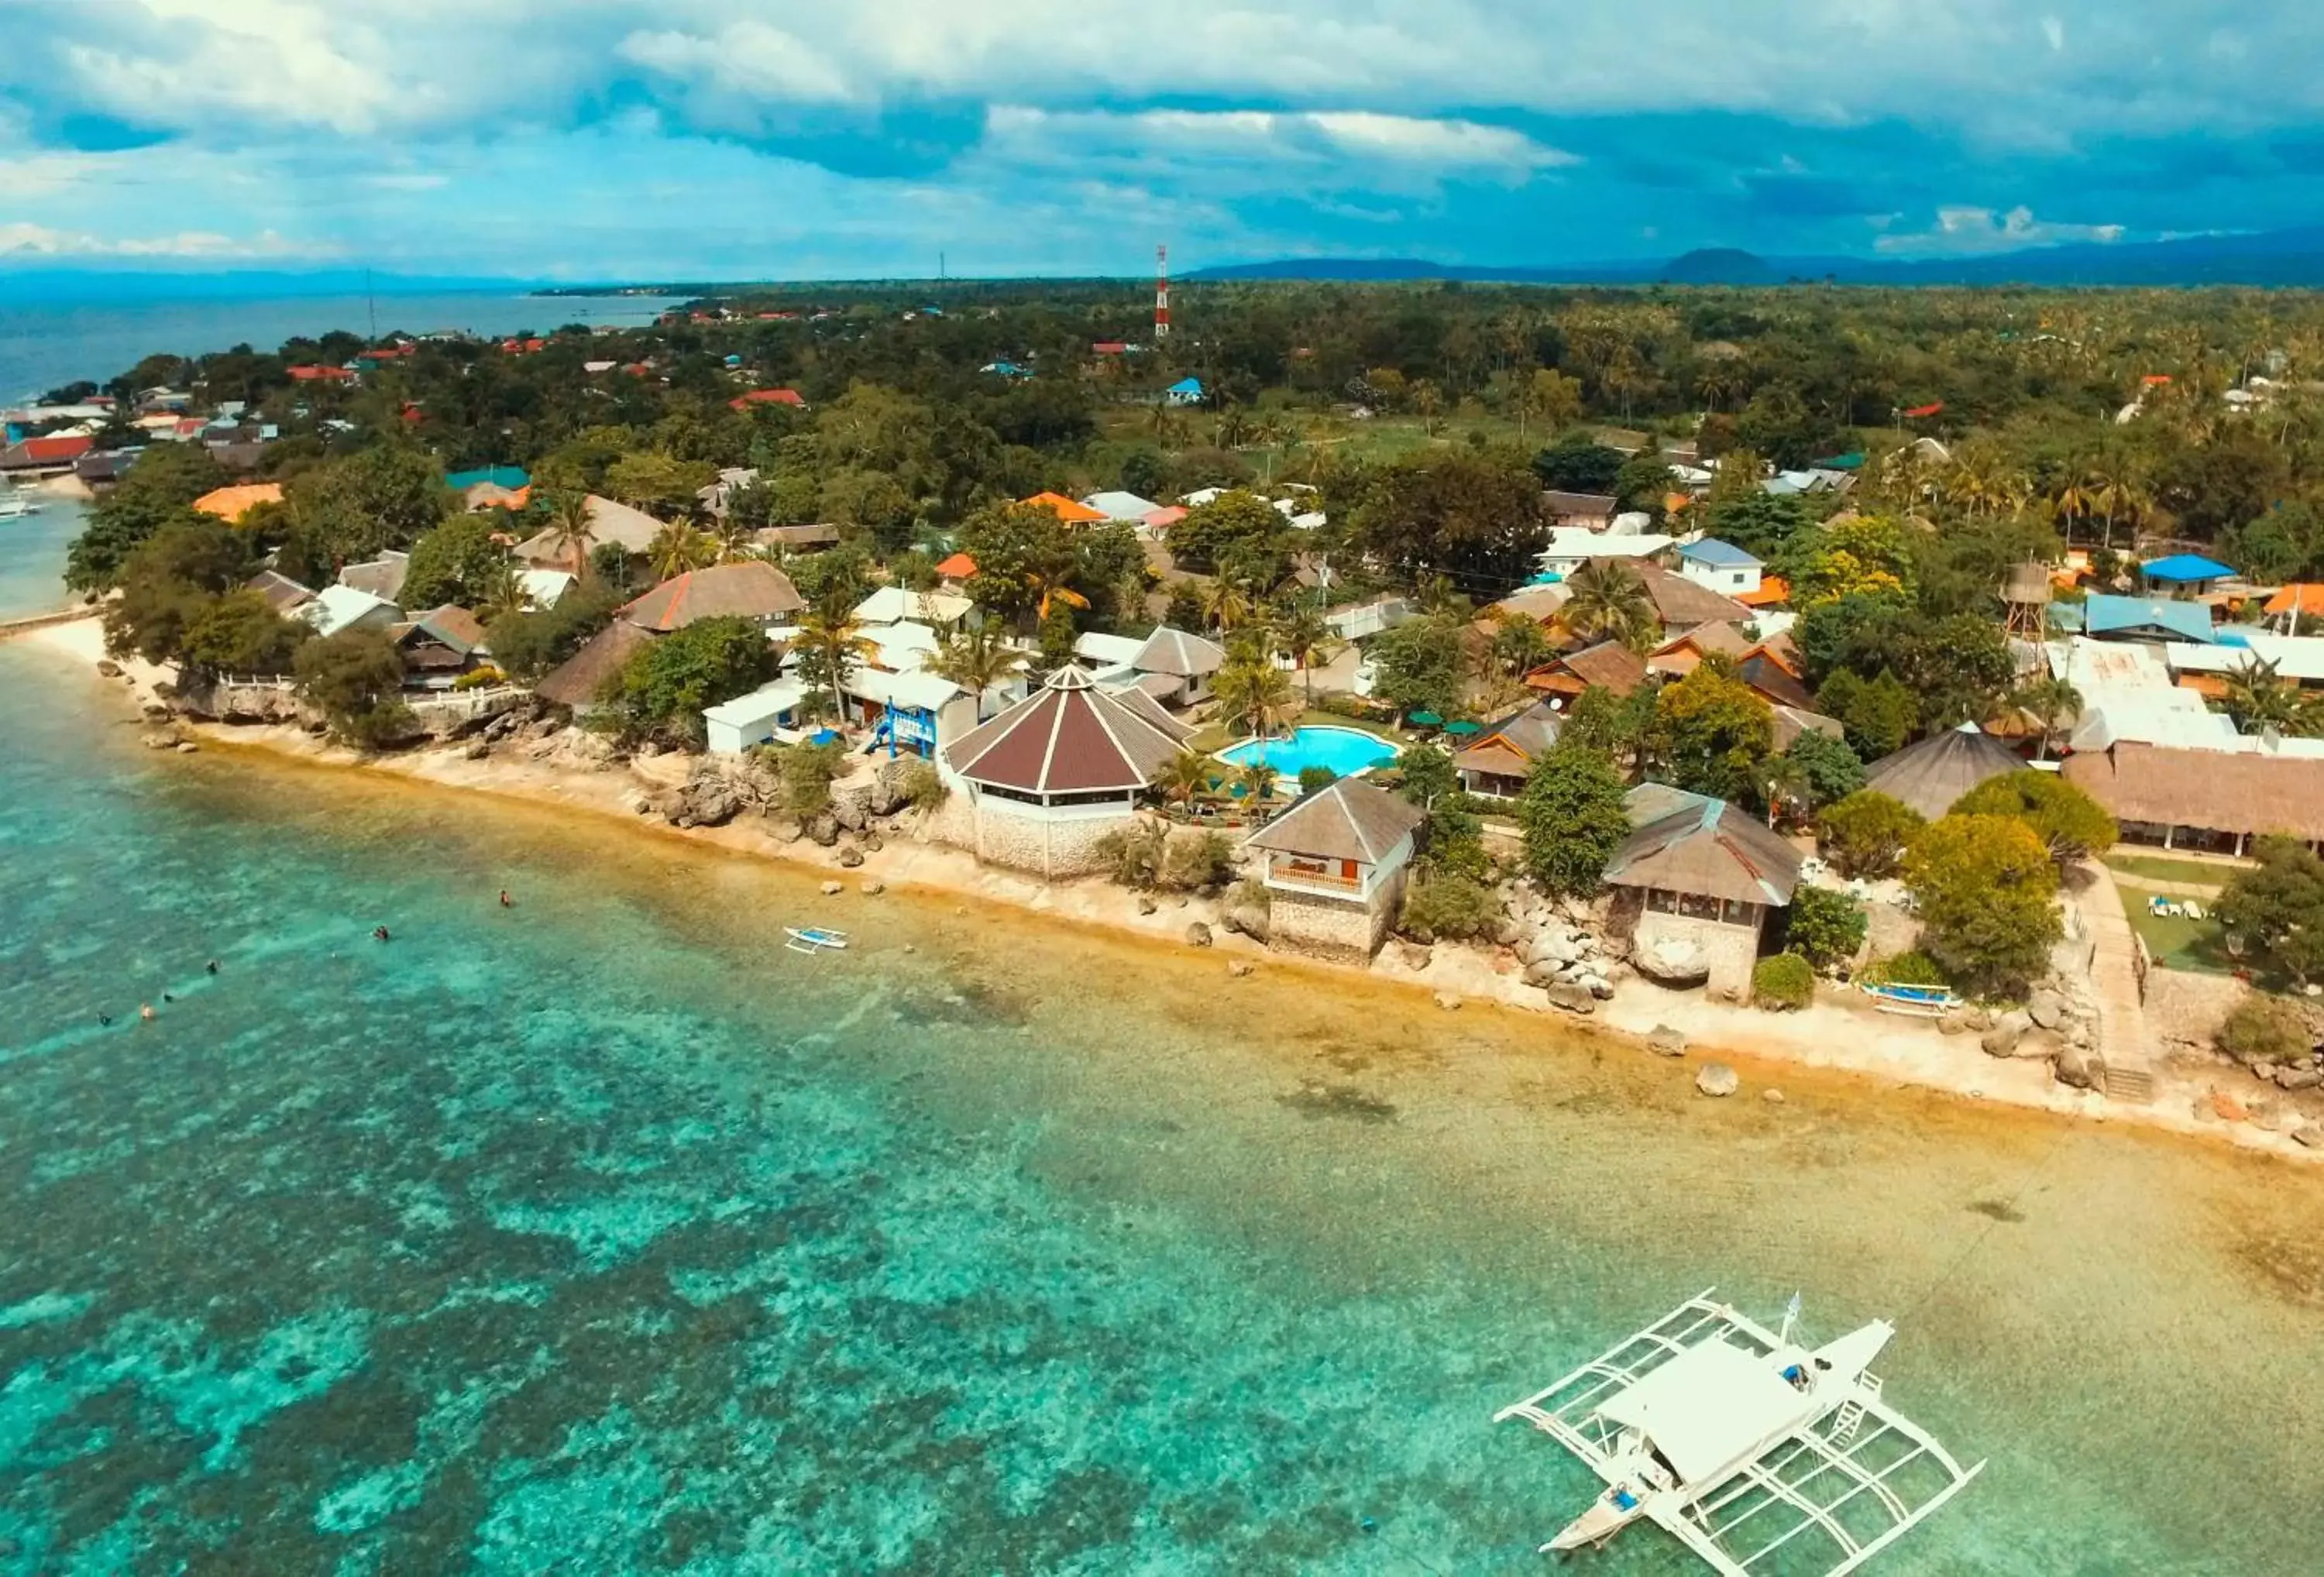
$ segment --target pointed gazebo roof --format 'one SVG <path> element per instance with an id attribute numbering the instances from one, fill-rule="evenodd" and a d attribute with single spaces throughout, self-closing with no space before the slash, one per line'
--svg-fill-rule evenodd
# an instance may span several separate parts
<path id="1" fill-rule="evenodd" d="M 1948 813 L 1954 803 L 1987 779 L 2023 769 L 2026 763 L 1974 724 L 1964 724 L 1895 752 L 1873 764 L 1868 772 L 1866 787 L 1903 803 L 1927 820 L 1934 821 Z"/>
<path id="2" fill-rule="evenodd" d="M 1163 763 L 1177 753 L 1181 742 L 1117 696 L 1096 686 L 1086 670 L 1069 663 L 1054 671 L 1039 689 L 954 742 L 945 752 L 950 766 L 967 780 L 1021 794 L 1046 795 L 1139 790 L 1150 785 Z"/>

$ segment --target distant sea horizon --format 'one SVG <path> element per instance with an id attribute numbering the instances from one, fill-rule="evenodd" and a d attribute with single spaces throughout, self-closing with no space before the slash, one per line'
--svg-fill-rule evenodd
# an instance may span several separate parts
<path id="1" fill-rule="evenodd" d="M 552 329 L 570 323 L 642 327 L 682 299 L 669 295 L 536 295 L 537 285 L 521 283 L 457 290 L 306 294 L 195 297 L 134 294 L 140 281 L 124 280 L 121 297 L 106 300 L 83 295 L 44 299 L 0 297 L 0 405 L 12 404 L 79 380 L 106 383 L 152 354 L 205 355 L 243 345 L 271 351 L 288 339 L 342 330 L 365 336 L 454 329 L 486 336 Z"/>

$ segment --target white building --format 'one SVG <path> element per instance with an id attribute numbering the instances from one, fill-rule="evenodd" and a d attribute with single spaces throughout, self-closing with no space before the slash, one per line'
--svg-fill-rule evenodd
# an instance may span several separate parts
<path id="1" fill-rule="evenodd" d="M 1681 548 L 1679 554 L 1679 572 L 1683 576 L 1719 594 L 1738 599 L 1759 591 L 1764 569 L 1763 561 L 1732 544 L 1715 539 L 1703 539 Z"/>
<path id="2" fill-rule="evenodd" d="M 385 630 L 402 620 L 401 610 L 393 603 L 341 583 L 323 587 L 312 600 L 298 607 L 294 615 L 309 624 L 320 636 L 327 637 L 349 630 Z"/>
<path id="3" fill-rule="evenodd" d="M 1677 539 L 1665 534 L 1647 532 L 1619 533 L 1593 531 L 1585 528 L 1556 527 L 1550 530 L 1549 542 L 1537 558 L 1541 572 L 1563 578 L 1591 558 L 1651 558 L 1669 549 Z"/>
<path id="4" fill-rule="evenodd" d="M 1262 880 L 1269 893 L 1268 946 L 1278 950 L 1366 962 L 1384 940 L 1402 901 L 1416 829 L 1426 815 L 1398 796 L 1357 779 L 1342 779 L 1300 799 L 1293 807 L 1246 839 L 1243 847 L 1263 860 Z"/>

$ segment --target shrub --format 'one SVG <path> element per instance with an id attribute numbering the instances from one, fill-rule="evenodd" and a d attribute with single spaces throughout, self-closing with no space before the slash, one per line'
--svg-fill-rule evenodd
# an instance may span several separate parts
<path id="1" fill-rule="evenodd" d="M 1942 968 L 1925 954 L 1914 949 L 1871 961 L 1858 977 L 1869 983 L 1913 986 L 1949 987 L 1950 982 Z"/>
<path id="2" fill-rule="evenodd" d="M 1849 876 L 1877 879 L 1894 874 L 1899 866 L 1914 835 L 1925 825 L 1916 812 L 1890 797 L 1867 788 L 1849 795 L 1826 809 L 1820 820 L 1820 844 L 1840 870 Z"/>
<path id="3" fill-rule="evenodd" d="M 1795 890 L 1788 913 L 1787 950 L 1806 959 L 1815 970 L 1831 970 L 1853 958 L 1865 941 L 1868 921 L 1862 905 L 1849 893 L 1803 885 Z"/>
<path id="4" fill-rule="evenodd" d="M 2307 1057 L 2314 1047 L 2314 1035 L 2306 1017 L 2296 1005 L 2277 997 L 2254 993 L 2238 1005 L 2223 1022 L 2216 1036 L 2218 1047 L 2246 1065 L 2282 1063 Z"/>
<path id="5" fill-rule="evenodd" d="M 2055 903 L 2056 873 L 2043 843 L 2023 821 L 2008 816 L 1950 815 L 1915 836 L 1904 874 L 1923 921 L 1922 945 L 1961 985 L 1981 995 L 2015 997 L 2047 967 L 2049 951 L 2063 932 Z"/>
<path id="6" fill-rule="evenodd" d="M 1137 890 L 1150 890 L 1160 884 L 1167 831 L 1160 823 L 1140 821 L 1131 825 L 1105 833 L 1094 847 L 1096 854 L 1109 879 L 1117 884 Z"/>
<path id="7" fill-rule="evenodd" d="M 1413 881 L 1405 901 L 1401 924 L 1406 932 L 1433 938 L 1467 939 L 1489 933 L 1500 914 L 1500 904 L 1493 890 L 1477 881 L 1458 873 L 1438 872 Z"/>
<path id="8" fill-rule="evenodd" d="M 1794 953 L 1783 953 L 1761 959 L 1754 969 L 1752 978 L 1752 999 L 1754 1005 L 1769 1011 L 1794 1010 L 1808 1006 L 1813 999 L 1814 972 L 1805 958 Z"/>
<path id="9" fill-rule="evenodd" d="M 1598 891 L 1605 867 L 1630 833 L 1623 781 L 1605 754 L 1584 746 L 1560 743 L 1544 753 L 1532 767 L 1516 814 L 1522 831 L 1527 871 L 1544 891 L 1555 896 L 1589 896 Z"/>
<path id="10" fill-rule="evenodd" d="M 459 676 L 451 687 L 456 692 L 477 689 L 504 683 L 507 677 L 499 669 L 487 665 Z"/>
<path id="11" fill-rule="evenodd" d="M 1297 779 L 1300 793 L 1302 797 L 1325 789 L 1337 780 L 1338 774 L 1328 767 L 1318 764 L 1311 764 L 1301 769 Z"/>
<path id="12" fill-rule="evenodd" d="M 905 799 L 916 808 L 928 809 L 943 804 L 949 792 L 936 767 L 932 761 L 922 760 L 908 765 L 899 778 L 898 787 Z"/>
<path id="13" fill-rule="evenodd" d="M 1167 838 L 1160 863 L 1161 884 L 1176 890 L 1190 890 L 1222 887 L 1232 878 L 1234 844 L 1226 835 L 1214 830 Z"/>
<path id="14" fill-rule="evenodd" d="M 1993 815 L 2012 816 L 2024 822 L 2043 842 L 2054 862 L 2064 865 L 2113 845 L 2119 833 L 2114 819 L 2088 793 L 2054 773 L 2028 770 L 2003 774 L 1980 784 L 1953 806 L 1950 814 L 1960 816 Z"/>

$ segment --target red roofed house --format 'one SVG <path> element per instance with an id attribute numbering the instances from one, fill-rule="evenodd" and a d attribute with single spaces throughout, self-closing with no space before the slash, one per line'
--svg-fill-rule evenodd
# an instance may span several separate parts
<path id="1" fill-rule="evenodd" d="M 966 789 L 961 799 L 973 821 L 971 845 L 980 860 L 1053 878 L 1086 873 L 1102 867 L 1098 846 L 1107 834 L 1127 826 L 1136 816 L 1139 798 L 1182 746 L 1186 732 L 1159 710 L 1098 687 L 1087 671 L 1069 662 L 1051 674 L 1042 687 L 946 747 L 939 757 L 945 778 Z"/>
<path id="2" fill-rule="evenodd" d="M 295 382 L 353 382 L 356 374 L 344 367 L 311 364 L 287 367 L 286 374 Z"/>
<path id="3" fill-rule="evenodd" d="M 739 410 L 747 410 L 756 405 L 778 404 L 804 409 L 806 401 L 796 389 L 785 387 L 751 391 L 729 401 L 730 407 Z"/>
<path id="4" fill-rule="evenodd" d="M 967 553 L 956 551 L 935 566 L 935 573 L 940 577 L 946 590 L 960 590 L 967 581 L 978 573 L 977 562 Z"/>
<path id="5" fill-rule="evenodd" d="M 1127 354 L 1130 348 L 1126 342 L 1111 341 L 1092 342 L 1091 350 L 1093 355 L 1102 356 L 1116 356 Z"/>
<path id="6" fill-rule="evenodd" d="M 60 435 L 29 438 L 0 449 L 0 472 L 67 471 L 72 469 L 74 462 L 91 450 L 94 439 L 88 435 Z"/>
<path id="7" fill-rule="evenodd" d="M 1917 420 L 1935 416 L 1944 410 L 1944 402 L 1941 401 L 1905 410 L 1901 413 L 1904 418 Z"/>

